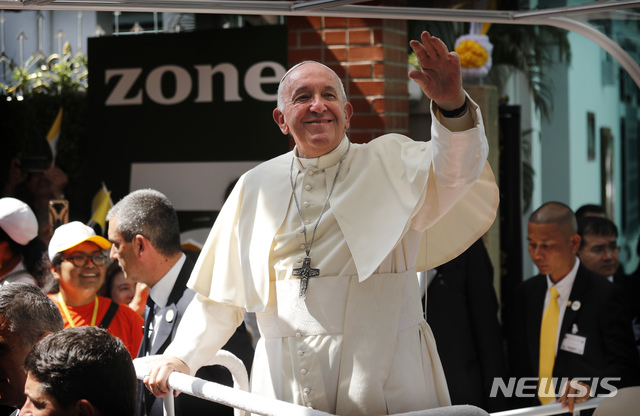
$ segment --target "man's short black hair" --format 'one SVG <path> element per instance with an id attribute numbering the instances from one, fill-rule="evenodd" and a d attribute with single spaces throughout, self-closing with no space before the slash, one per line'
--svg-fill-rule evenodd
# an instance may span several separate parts
<path id="1" fill-rule="evenodd" d="M 43 392 L 55 399 L 63 409 L 67 409 L 82 399 L 88 400 L 102 415 L 133 416 L 136 410 L 137 381 L 131 357 L 121 340 L 115 337 L 103 329 L 96 327 L 74 327 L 46 336 L 34 347 L 25 360 L 25 369 L 29 375 L 40 383 Z"/>
<path id="2" fill-rule="evenodd" d="M 594 204 L 585 204 L 580 207 L 575 211 L 575 215 L 578 221 L 583 218 L 589 216 L 605 216 L 606 212 L 603 206 Z"/>
<path id="3" fill-rule="evenodd" d="M 535 224 L 557 224 L 558 226 L 566 231 L 567 235 L 572 235 L 577 233 L 577 222 L 574 214 L 570 207 L 563 203 L 556 201 L 550 201 L 542 205 L 531 214 L 529 218 L 529 222 Z"/>
<path id="4" fill-rule="evenodd" d="M 581 248 L 584 246 L 585 242 L 584 235 L 596 236 L 613 237 L 618 238 L 618 229 L 615 223 L 607 218 L 594 216 L 586 216 L 579 220 L 578 225 L 578 234 L 582 237 Z"/>

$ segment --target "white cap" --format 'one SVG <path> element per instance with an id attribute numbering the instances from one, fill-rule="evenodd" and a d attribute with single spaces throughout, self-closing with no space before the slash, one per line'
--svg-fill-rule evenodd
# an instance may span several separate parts
<path id="1" fill-rule="evenodd" d="M 17 199 L 9 197 L 0 198 L 0 226 L 12 240 L 21 245 L 26 245 L 38 235 L 38 223 L 35 215 L 29 206 L 23 202 Z"/>
<path id="2" fill-rule="evenodd" d="M 106 239 L 96 234 L 93 228 L 87 226 L 78 221 L 75 221 L 59 226 L 55 231 L 49 243 L 48 250 L 49 259 L 52 261 L 55 255 L 59 252 L 64 251 L 76 246 L 81 243 L 87 241 L 91 241 L 98 245 L 101 249 L 106 250 L 111 247 L 111 243 Z"/>

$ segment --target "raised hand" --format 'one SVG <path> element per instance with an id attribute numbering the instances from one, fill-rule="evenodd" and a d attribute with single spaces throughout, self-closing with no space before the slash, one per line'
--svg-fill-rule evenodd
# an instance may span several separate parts
<path id="1" fill-rule="evenodd" d="M 432 36 L 425 30 L 421 35 L 421 41 L 411 40 L 410 45 L 415 52 L 422 69 L 410 71 L 408 75 L 420 86 L 424 93 L 440 107 L 445 110 L 453 110 L 462 106 L 465 101 L 465 95 L 462 85 L 462 80 L 459 55 L 455 52 L 449 52 L 448 47 L 438 38 Z"/>

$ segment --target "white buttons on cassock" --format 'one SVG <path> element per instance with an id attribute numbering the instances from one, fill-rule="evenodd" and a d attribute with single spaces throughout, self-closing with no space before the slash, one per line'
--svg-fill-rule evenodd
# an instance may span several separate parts
<path id="1" fill-rule="evenodd" d="M 314 175 L 314 171 L 312 170 L 308 170 L 308 174 L 309 176 L 313 176 Z"/>
<path id="2" fill-rule="evenodd" d="M 302 334 L 298 332 L 297 331 L 296 336 L 297 338 L 301 338 L 302 336 Z"/>
<path id="3" fill-rule="evenodd" d="M 300 371 L 302 375 L 306 375 L 307 374 L 307 370 L 305 369 L 301 369 L 301 371 Z"/>
<path id="4" fill-rule="evenodd" d="M 303 205 L 306 209 L 307 208 L 311 205 L 310 202 L 306 201 L 303 203 Z"/>
<path id="5" fill-rule="evenodd" d="M 300 264 L 301 262 L 302 264 L 303 260 L 302 258 L 298 258 L 297 257 L 296 262 Z"/>
<path id="6" fill-rule="evenodd" d="M 300 244 L 299 248 L 303 250 L 306 248 L 304 244 Z"/>
<path id="7" fill-rule="evenodd" d="M 310 187 L 312 186 L 307 184 L 305 187 L 305 188 L 307 191 L 311 190 L 312 187 Z"/>
<path id="8" fill-rule="evenodd" d="M 311 388 L 304 388 L 303 392 L 305 393 L 303 394 L 309 394 L 311 390 L 309 389 Z"/>
<path id="9" fill-rule="evenodd" d="M 304 351 L 300 350 L 298 350 L 298 356 L 302 356 L 304 355 Z"/>

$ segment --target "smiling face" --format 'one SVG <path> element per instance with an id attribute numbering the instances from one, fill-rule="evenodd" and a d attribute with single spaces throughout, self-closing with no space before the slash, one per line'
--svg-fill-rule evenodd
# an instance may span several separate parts
<path id="1" fill-rule="evenodd" d="M 350 119 L 353 113 L 352 106 L 344 101 L 341 91 L 340 81 L 334 72 L 323 65 L 311 62 L 306 63 L 291 71 L 283 81 L 283 109 L 274 110 L 273 117 L 283 134 L 291 134 L 296 144 L 298 155 L 305 158 L 314 158 L 330 152 L 338 146 L 349 126 Z"/>
<path id="2" fill-rule="evenodd" d="M 81 306 L 92 301 L 104 281 L 106 272 L 106 264 L 97 267 L 90 258 L 87 258 L 83 266 L 75 266 L 72 260 L 64 260 L 76 256 L 86 256 L 103 255 L 102 251 L 98 245 L 89 241 L 85 241 L 61 253 L 63 260 L 61 264 L 52 268 L 53 275 L 60 285 L 60 290 L 65 298 L 65 302 L 72 306 Z"/>
<path id="3" fill-rule="evenodd" d="M 572 269 L 575 264 L 576 256 L 580 243 L 580 236 L 576 234 L 572 234 L 566 227 L 562 227 L 555 223 L 545 224 L 528 223 L 528 248 L 530 256 L 532 260 L 539 270 L 541 274 L 548 274 L 552 280 L 556 283 L 566 276 Z"/>

